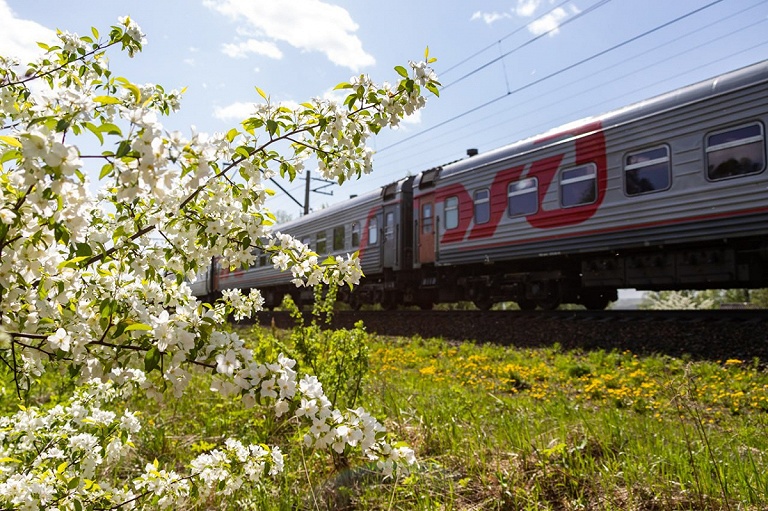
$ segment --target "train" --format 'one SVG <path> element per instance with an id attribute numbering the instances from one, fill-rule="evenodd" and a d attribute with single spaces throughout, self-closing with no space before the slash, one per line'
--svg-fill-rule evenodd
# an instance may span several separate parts
<path id="1" fill-rule="evenodd" d="M 563 304 L 578 304 L 590 309 L 602 309 L 617 298 L 618 289 L 665 290 L 768 287 L 768 183 L 765 126 L 768 121 L 768 59 L 601 115 L 574 122 L 482 154 L 474 150 L 458 161 L 431 168 L 282 225 L 277 229 L 306 243 L 321 256 L 358 252 L 364 277 L 355 289 L 341 289 L 338 298 L 356 309 L 370 303 L 390 309 L 403 305 L 431 309 L 435 304 L 468 301 L 485 310 L 500 302 L 516 302 L 521 310 L 554 309 Z M 288 293 L 298 304 L 312 300 L 312 291 L 290 283 L 291 275 L 275 269 L 266 254 L 260 254 L 253 267 L 231 271 L 214 264 L 191 285 L 195 296 L 212 296 L 227 288 L 260 289 L 267 308 L 277 307 Z"/>

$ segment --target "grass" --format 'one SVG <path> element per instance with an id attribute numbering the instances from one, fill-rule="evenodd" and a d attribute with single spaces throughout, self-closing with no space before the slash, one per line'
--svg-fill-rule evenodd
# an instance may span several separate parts
<path id="1" fill-rule="evenodd" d="M 768 375 L 757 361 L 694 362 L 666 356 L 638 356 L 629 352 L 563 351 L 557 344 L 544 349 L 518 349 L 430 339 L 369 339 L 370 369 L 365 381 L 362 405 L 383 421 L 392 434 L 414 448 L 421 464 L 410 475 L 385 481 L 363 460 L 301 450 L 298 440 L 303 433 L 290 421 L 276 420 L 267 409 L 243 409 L 235 399 L 225 399 L 208 391 L 205 378 L 194 379 L 189 392 L 178 400 L 168 395 L 162 403 L 144 397 L 131 405 L 143 411 L 145 426 L 141 433 L 133 462 L 138 468 L 152 458 L 176 468 L 230 436 L 251 442 L 278 443 L 286 449 L 286 472 L 284 476 L 236 502 L 222 503 L 214 495 L 202 508 L 287 510 L 294 509 L 509 510 L 759 510 L 768 506 Z M 255 328 L 241 332 L 267 356 L 274 349 L 273 334 L 288 344 L 288 334 Z"/>
<path id="2" fill-rule="evenodd" d="M 433 340 L 402 341 L 381 347 L 371 357 L 389 361 L 372 379 L 372 394 L 383 396 L 381 412 L 410 419 L 394 425 L 409 437 L 423 457 L 437 462 L 456 480 L 466 482 L 465 488 L 449 487 L 455 508 L 510 509 L 763 509 L 768 488 L 765 460 L 768 376 L 756 366 L 733 360 L 722 363 L 691 363 L 667 357 L 640 358 L 629 353 L 562 352 L 558 349 L 516 350 L 467 344 L 456 346 Z M 441 485 L 419 484 L 428 494 L 427 499 L 439 503 L 446 494 Z"/>

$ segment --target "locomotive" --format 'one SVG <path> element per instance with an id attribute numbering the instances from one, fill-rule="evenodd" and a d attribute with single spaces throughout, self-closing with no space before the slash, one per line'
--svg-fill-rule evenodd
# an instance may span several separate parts
<path id="1" fill-rule="evenodd" d="M 768 120 L 768 64 L 767 60 L 602 115 L 581 120 L 483 154 L 468 151 L 468 157 L 399 180 L 381 188 L 279 226 L 279 230 L 300 239 L 321 256 L 358 252 L 365 276 L 354 290 L 342 289 L 339 298 L 356 308 L 364 304 L 381 304 L 386 310 L 403 304 L 427 309 L 440 302 L 471 301 L 484 310 L 496 303 L 514 301 L 524 310 L 557 308 L 561 303 L 581 304 L 590 309 L 601 309 L 617 298 L 617 289 L 671 290 L 768 287 L 768 173 L 766 169 L 765 125 Z M 275 269 L 263 253 L 252 267 L 231 272 L 214 264 L 192 286 L 195 296 L 208 296 L 227 288 L 260 288 L 268 308 L 279 305 L 286 293 L 299 303 L 311 298 L 312 291 L 290 284 L 291 276 Z"/>

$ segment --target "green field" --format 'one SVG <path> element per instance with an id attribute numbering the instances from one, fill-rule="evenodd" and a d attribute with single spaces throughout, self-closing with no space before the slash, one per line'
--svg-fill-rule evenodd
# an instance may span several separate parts
<path id="1" fill-rule="evenodd" d="M 345 362 L 354 354 L 359 368 L 369 364 L 359 392 L 339 392 L 337 407 L 354 400 L 383 421 L 393 436 L 414 448 L 420 464 L 410 475 L 385 480 L 353 451 L 339 456 L 300 448 L 303 431 L 291 420 L 278 420 L 263 406 L 245 410 L 236 399 L 224 399 L 208 390 L 206 377 L 199 377 L 181 400 L 168 395 L 160 404 L 146 397 L 132 406 L 143 411 L 144 425 L 132 460 L 138 468 L 152 460 L 180 469 L 189 459 L 231 436 L 244 441 L 281 444 L 286 456 L 286 473 L 266 486 L 223 503 L 214 495 L 207 500 L 206 509 L 288 509 L 603 510 L 755 510 L 768 508 L 768 375 L 756 361 L 731 360 L 695 362 L 664 356 L 640 356 L 627 352 L 568 352 L 556 345 L 540 349 L 518 349 L 430 339 L 373 338 L 360 329 L 335 334 L 330 346 L 322 347 L 332 335 L 312 330 L 299 334 L 253 327 L 240 332 L 253 344 L 258 356 L 269 357 L 282 350 L 299 357 L 296 344 L 314 357 L 313 363 L 337 364 L 338 388 L 354 386 L 356 381 Z M 42 385 L 51 403 L 66 392 L 66 384 Z M 115 467 L 115 477 L 131 468 Z M 8 388 L 3 402 L 10 404 Z"/>

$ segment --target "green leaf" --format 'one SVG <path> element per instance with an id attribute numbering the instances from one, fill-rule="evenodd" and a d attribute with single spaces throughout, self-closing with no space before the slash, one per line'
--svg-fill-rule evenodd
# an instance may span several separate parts
<path id="1" fill-rule="evenodd" d="M 122 132 L 120 128 L 116 125 L 112 123 L 103 123 L 100 127 L 100 131 L 111 135 L 114 134 L 122 137 Z"/>
<path id="2" fill-rule="evenodd" d="M 425 86 L 426 88 L 436 96 L 439 97 L 439 91 L 437 87 L 433 84 L 431 83 L 427 83 Z"/>
<path id="3" fill-rule="evenodd" d="M 97 96 L 93 98 L 94 101 L 101 104 L 117 104 L 121 103 L 121 100 L 115 97 L 111 96 L 107 96 L 101 95 L 103 96 Z"/>
<path id="4" fill-rule="evenodd" d="M 124 88 L 128 89 L 134 96 L 137 103 L 141 102 L 141 92 L 139 88 L 128 80 L 123 77 L 117 77 L 116 80 L 122 84 Z"/>
<path id="5" fill-rule="evenodd" d="M 267 95 L 261 88 L 257 87 L 255 87 L 255 88 L 257 92 L 261 97 L 267 101 L 269 101 L 269 99 Z"/>
<path id="6" fill-rule="evenodd" d="M 117 158 L 121 158 L 129 154 L 131 148 L 131 144 L 130 141 L 126 140 L 122 140 L 119 145 L 117 151 L 115 155 Z"/>
<path id="7" fill-rule="evenodd" d="M 80 481 L 79 477 L 74 477 L 68 482 L 67 486 L 70 490 L 74 489 L 78 487 L 80 483 Z"/>
<path id="8" fill-rule="evenodd" d="M 98 179 L 102 179 L 113 172 L 114 167 L 112 163 L 106 163 L 102 168 Z"/>
<path id="9" fill-rule="evenodd" d="M 278 123 L 275 121 L 270 119 L 266 121 L 266 123 L 267 129 L 270 135 L 275 135 L 275 134 L 278 130 Z"/>
<path id="10" fill-rule="evenodd" d="M 88 243 L 76 243 L 76 255 L 79 257 L 89 257 L 93 255 L 93 252 L 91 247 Z"/>
<path id="11" fill-rule="evenodd" d="M 333 90 L 344 89 L 353 88 L 353 87 L 350 83 L 344 82 L 343 82 L 336 85 Z"/>
<path id="12" fill-rule="evenodd" d="M 90 122 L 86 122 L 85 127 L 98 138 L 101 144 L 105 143 L 104 142 L 104 139 L 102 134 L 100 128 L 94 124 Z"/>
<path id="13" fill-rule="evenodd" d="M 162 354 L 158 348 L 154 345 L 145 355 L 144 361 L 145 371 L 150 372 L 155 369 L 159 368 L 160 363 L 162 356 Z"/>
<path id="14" fill-rule="evenodd" d="M 101 318 L 110 318 L 116 311 L 118 307 L 118 304 L 116 300 L 107 299 L 102 301 L 99 306 L 100 310 L 100 314 Z"/>
<path id="15" fill-rule="evenodd" d="M 248 147 L 244 146 L 238 146 L 235 150 L 235 154 L 236 154 L 245 158 L 249 158 L 250 156 L 250 151 Z"/>
<path id="16" fill-rule="evenodd" d="M 68 120 L 63 118 L 58 120 L 56 126 L 55 130 L 58 132 L 63 132 L 67 130 L 70 126 L 71 124 L 70 120 Z"/>
<path id="17" fill-rule="evenodd" d="M 15 147 L 21 148 L 22 146 L 21 142 L 16 138 L 15 137 L 7 136 L 2 135 L 1 137 L 0 135 L 0 141 L 4 142 L 9 145 Z"/>
<path id="18" fill-rule="evenodd" d="M 402 66 L 396 66 L 394 69 L 399 75 L 405 78 L 406 78 L 410 75 L 408 75 L 408 71 Z"/>
<path id="19" fill-rule="evenodd" d="M 20 151 L 16 150 L 11 150 L 3 153 L 0 157 L 0 164 L 2 164 L 8 161 L 16 159 L 20 157 L 21 155 Z"/>
<path id="20" fill-rule="evenodd" d="M 126 327 L 124 331 L 135 331 L 137 330 L 142 331 L 150 331 L 153 329 L 152 326 L 146 324 L 140 323 L 133 323 Z"/>
<path id="21" fill-rule="evenodd" d="M 77 263 L 89 259 L 89 256 L 78 256 L 80 257 L 75 257 L 66 261 L 64 261 L 58 265 L 58 268 L 61 269 L 66 267 L 75 268 L 77 267 Z"/>

